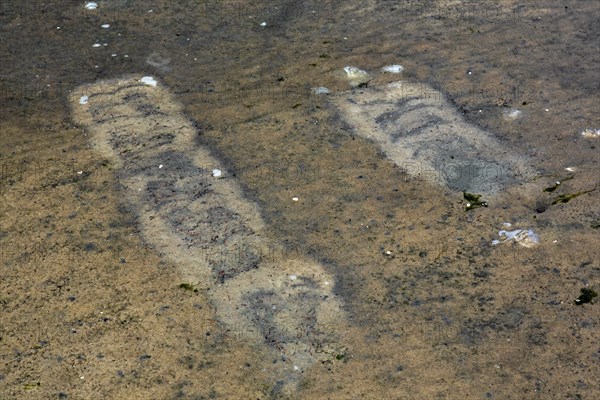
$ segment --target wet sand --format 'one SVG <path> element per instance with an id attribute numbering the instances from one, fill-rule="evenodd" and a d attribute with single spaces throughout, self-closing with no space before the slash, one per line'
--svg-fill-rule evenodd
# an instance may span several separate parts
<path id="1" fill-rule="evenodd" d="M 600 128 L 598 41 L 598 3 L 591 1 L 545 1 L 518 7 L 516 2 L 330 2 L 209 3 L 100 2 L 97 11 L 84 10 L 83 4 L 22 6 L 11 2 L 1 6 L 1 163 L 0 399 L 158 398 L 443 399 L 595 399 L 599 393 L 598 303 L 574 305 L 582 287 L 599 289 L 598 138 L 583 138 L 582 130 Z M 124 198 L 116 165 L 93 151 L 88 133 L 72 120 L 69 94 L 80 85 L 129 74 L 154 75 L 167 85 L 198 132 L 198 145 L 208 148 L 234 174 L 246 198 L 258 205 L 268 238 L 283 243 L 285 256 L 314 259 L 335 279 L 334 292 L 344 302 L 345 326 L 336 333 L 348 351 L 307 369 L 296 393 L 285 396 L 270 375 L 273 359 L 240 331 L 221 322 L 206 290 L 187 290 L 178 267 L 144 239 L 137 216 Z M 510 189 L 484 207 L 466 211 L 462 194 L 416 179 L 393 164 L 375 144 L 355 134 L 327 95 L 313 95 L 312 87 L 325 86 L 335 94 L 351 88 L 340 72 L 349 64 L 373 74 L 372 87 L 402 79 L 425 83 L 441 91 L 467 122 L 493 134 L 504 147 L 526 157 L 540 176 L 533 184 L 546 189 L 561 181 L 554 191 Z M 532 228 L 540 237 L 540 244 L 530 249 L 513 242 L 491 245 L 506 221 L 514 228 Z M 398 75 L 380 71 L 388 64 L 401 64 L 405 70 Z M 514 120 L 504 117 L 514 108 L 523 112 Z M 559 196 L 584 193 L 563 203 Z"/>

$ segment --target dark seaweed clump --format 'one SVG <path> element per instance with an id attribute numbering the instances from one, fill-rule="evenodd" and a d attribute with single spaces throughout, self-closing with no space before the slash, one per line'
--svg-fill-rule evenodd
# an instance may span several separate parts
<path id="1" fill-rule="evenodd" d="M 582 288 L 581 290 L 581 294 L 578 299 L 574 300 L 577 305 L 582 305 L 586 303 L 591 303 L 594 298 L 598 296 L 598 295 L 594 290 L 587 288 Z"/>

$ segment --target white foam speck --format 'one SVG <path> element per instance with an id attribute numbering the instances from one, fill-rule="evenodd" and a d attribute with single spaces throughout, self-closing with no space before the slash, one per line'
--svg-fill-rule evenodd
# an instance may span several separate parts
<path id="1" fill-rule="evenodd" d="M 268 24 L 266 22 L 262 22 L 260 25 L 260 26 L 264 27 Z"/>
<path id="2" fill-rule="evenodd" d="M 102 26 L 101 24 L 101 28 L 102 28 L 106 29 L 110 27 L 110 24 L 103 24 Z"/>
<path id="3" fill-rule="evenodd" d="M 98 6 L 99 5 L 95 2 L 88 2 L 85 4 L 85 8 L 89 10 L 93 10 L 97 8 Z"/>
<path id="4" fill-rule="evenodd" d="M 403 66 L 399 65 L 389 65 L 384 67 L 381 69 L 385 72 L 394 73 L 400 73 L 404 70 Z"/>
<path id="5" fill-rule="evenodd" d="M 81 96 L 79 100 L 79 104 L 84 105 L 88 103 L 89 97 L 90 96 L 84 95 L 82 96 Z"/>
<path id="6" fill-rule="evenodd" d="M 150 86 L 155 87 L 157 86 L 157 82 L 153 77 L 149 76 L 145 76 L 141 78 L 140 81 L 141 82 L 145 84 Z"/>
<path id="7" fill-rule="evenodd" d="M 102 46 L 100 45 L 102 44 L 96 43 L 91 46 L 96 48 Z"/>

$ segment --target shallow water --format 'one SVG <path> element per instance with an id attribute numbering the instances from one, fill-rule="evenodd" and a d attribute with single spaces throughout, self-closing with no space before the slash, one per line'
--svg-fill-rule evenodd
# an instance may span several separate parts
<path id="1" fill-rule="evenodd" d="M 1 179 L 0 398 L 327 398 L 331 399 L 596 398 L 599 392 L 598 303 L 576 306 L 574 301 L 584 286 L 599 290 L 598 238 L 598 138 L 581 136 L 582 130 L 599 128 L 598 3 L 545 1 L 522 5 L 515 2 L 406 1 L 302 2 L 139 2 L 109 1 L 90 11 L 80 2 L 57 4 L 6 2 L 1 5 Z M 230 171 L 248 201 L 258 206 L 268 239 L 282 244 L 274 259 L 312 259 L 334 280 L 333 291 L 343 304 L 345 323 L 334 334 L 345 350 L 306 369 L 294 392 L 286 394 L 275 377 L 280 364 L 245 332 L 247 324 L 223 321 L 209 291 L 182 286 L 181 267 L 145 237 L 139 216 L 123 194 L 123 181 L 117 164 L 94 151 L 87 131 L 72 120 L 69 103 L 84 94 L 72 92 L 81 85 L 131 74 L 154 76 L 169 88 L 198 133 L 196 146 L 209 149 L 224 171 Z M 467 211 L 462 194 L 419 179 L 397 167 L 376 144 L 356 134 L 330 98 L 351 89 L 342 68 L 355 65 L 374 77 L 367 86 L 376 88 L 401 79 L 426 84 L 441 92 L 466 122 L 489 132 L 504 148 L 522 155 L 540 177 L 487 198 L 488 206 Z M 268 348 L 284 345 L 278 342 L 317 343 L 324 337 L 308 311 L 304 331 L 270 334 Z M 492 246 L 500 230 L 533 229 L 541 240 L 529 249 L 511 240 Z M 399 75 L 380 70 L 395 63 L 405 67 Z M 313 87 L 327 87 L 332 94 L 314 94 Z M 272 318 L 266 311 L 256 321 Z"/>

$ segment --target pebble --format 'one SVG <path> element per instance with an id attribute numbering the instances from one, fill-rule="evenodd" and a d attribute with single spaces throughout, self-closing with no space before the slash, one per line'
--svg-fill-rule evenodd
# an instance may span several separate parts
<path id="1" fill-rule="evenodd" d="M 331 91 L 327 88 L 322 86 L 314 88 L 313 87 L 313 92 L 316 94 L 329 94 L 330 92 Z"/>
<path id="2" fill-rule="evenodd" d="M 88 103 L 89 97 L 90 96 L 85 95 L 83 96 L 81 96 L 79 100 L 79 104 L 84 105 Z"/>
<path id="3" fill-rule="evenodd" d="M 145 76 L 141 78 L 140 81 L 141 82 L 145 84 L 150 86 L 155 87 L 157 86 L 157 82 L 153 77 L 149 76 Z"/>
<path id="4" fill-rule="evenodd" d="M 404 68 L 403 66 L 399 65 L 387 65 L 389 66 L 384 66 L 382 69 L 384 72 L 395 73 L 397 74 L 402 72 Z"/>
<path id="5" fill-rule="evenodd" d="M 517 109 L 512 109 L 508 110 L 505 110 L 503 113 L 505 119 L 510 120 L 515 120 L 521 117 L 522 115 L 522 111 Z"/>
<path id="6" fill-rule="evenodd" d="M 599 138 L 600 136 L 600 129 L 586 129 L 581 132 L 581 135 L 586 138 Z"/>
<path id="7" fill-rule="evenodd" d="M 343 68 L 347 78 L 350 82 L 351 86 L 358 86 L 369 81 L 371 78 L 369 74 L 365 71 L 356 67 L 352 66 L 347 66 Z"/>
<path id="8" fill-rule="evenodd" d="M 222 171 L 219 169 L 213 169 L 212 171 L 212 175 L 213 177 L 217 177 L 217 178 L 222 176 Z"/>
<path id="9" fill-rule="evenodd" d="M 88 2 L 85 4 L 85 8 L 89 10 L 95 10 L 98 6 L 99 5 L 95 2 Z"/>
<path id="10" fill-rule="evenodd" d="M 505 239 L 501 240 L 493 240 L 492 243 L 494 245 L 512 240 L 516 242 L 520 245 L 529 248 L 533 247 L 539 243 L 539 236 L 530 228 L 526 229 L 518 229 L 511 231 L 504 230 L 500 230 L 497 234 Z"/>

